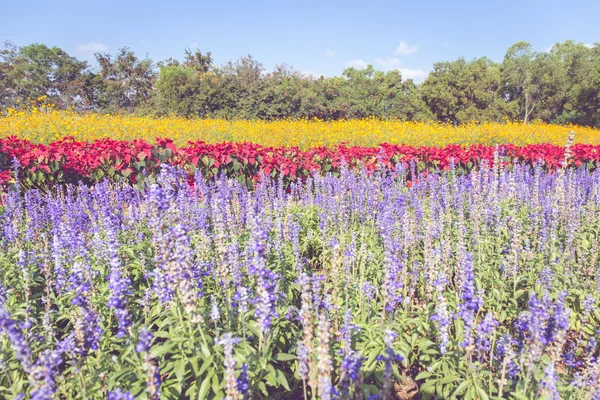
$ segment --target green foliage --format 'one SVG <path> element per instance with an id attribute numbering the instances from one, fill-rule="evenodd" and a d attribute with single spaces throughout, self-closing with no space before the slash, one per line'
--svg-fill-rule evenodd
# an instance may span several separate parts
<path id="1" fill-rule="evenodd" d="M 502 63 L 496 63 L 484 57 L 468 61 L 462 59 L 435 63 L 432 71 L 422 84 L 418 85 L 411 80 L 403 80 L 399 70 L 377 71 L 370 65 L 363 69 L 348 68 L 338 77 L 315 77 L 309 74 L 303 74 L 284 64 L 276 66 L 272 72 L 265 71 L 262 64 L 249 55 L 216 67 L 210 52 L 185 50 L 183 62 L 171 58 L 154 64 L 150 59 L 139 60 L 129 48 L 122 48 L 114 57 L 108 54 L 95 54 L 100 69 L 92 68 L 58 48 L 37 44 L 19 47 L 9 44 L 0 52 L 0 109 L 28 107 L 44 95 L 59 108 L 73 108 L 82 111 L 122 112 L 193 117 L 260 119 L 299 118 L 342 119 L 374 117 L 408 120 L 437 120 L 458 123 L 470 121 L 500 121 L 506 119 L 538 120 L 599 126 L 600 119 L 600 46 L 588 46 L 571 41 L 556 44 L 549 52 L 535 52 L 528 42 L 518 42 L 509 48 Z"/>

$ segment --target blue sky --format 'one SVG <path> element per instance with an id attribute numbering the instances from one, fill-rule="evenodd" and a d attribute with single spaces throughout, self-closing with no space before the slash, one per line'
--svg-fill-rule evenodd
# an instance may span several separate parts
<path id="1" fill-rule="evenodd" d="M 516 41 L 527 40 L 536 50 L 543 51 L 556 42 L 571 39 L 588 44 L 600 41 L 599 23 L 600 1 L 515 0 L 443 1 L 323 1 L 314 0 L 296 1 L 178 1 L 151 0 L 141 1 L 102 1 L 68 0 L 34 1 L 0 0 L 0 41 L 9 40 L 20 46 L 35 42 L 58 46 L 81 59 L 92 60 L 94 51 L 115 53 L 120 47 L 129 46 L 140 57 L 148 56 L 157 61 L 172 57 L 181 59 L 185 48 L 198 48 L 204 52 L 211 51 L 217 65 L 250 53 L 268 70 L 284 62 L 303 72 L 329 76 L 340 75 L 345 67 L 372 64 L 378 69 L 400 68 L 404 75 L 420 82 L 436 61 L 452 60 L 462 56 L 468 59 L 485 56 L 500 62 L 507 48 Z"/>

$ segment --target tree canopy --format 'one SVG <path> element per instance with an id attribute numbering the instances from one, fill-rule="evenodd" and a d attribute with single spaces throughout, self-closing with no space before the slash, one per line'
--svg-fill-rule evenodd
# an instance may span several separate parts
<path id="1" fill-rule="evenodd" d="M 370 65 L 363 69 L 348 68 L 338 77 L 317 77 L 299 72 L 284 63 L 267 72 L 261 63 L 249 55 L 220 66 L 215 65 L 210 52 L 185 50 L 182 61 L 172 58 L 156 63 L 148 58 L 140 59 L 128 48 L 121 49 L 114 55 L 96 53 L 97 67 L 69 55 L 62 49 L 41 44 L 32 44 L 20 47 L 7 43 L 0 52 L 0 109 L 19 108 L 43 99 L 60 109 L 70 108 L 79 111 L 134 113 L 195 117 L 259 119 L 298 118 L 341 119 L 374 117 L 410 120 L 438 120 L 452 123 L 498 121 L 504 118 L 590 125 L 600 126 L 600 45 L 590 46 L 571 41 L 555 44 L 548 52 L 535 52 L 528 42 L 517 42 L 508 49 L 502 62 L 498 63 L 484 57 L 468 61 L 463 58 L 435 63 L 428 77 L 420 84 L 402 77 L 400 70 L 378 71 Z"/>

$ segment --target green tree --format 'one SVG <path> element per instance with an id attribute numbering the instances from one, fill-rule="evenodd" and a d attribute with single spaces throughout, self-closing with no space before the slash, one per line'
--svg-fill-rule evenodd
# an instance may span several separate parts
<path id="1" fill-rule="evenodd" d="M 526 42 L 518 42 L 508 49 L 503 62 L 506 93 L 509 101 L 516 101 L 519 105 L 519 114 L 525 123 L 529 122 L 533 117 L 548 121 L 557 116 L 563 103 L 567 85 L 566 74 L 560 63 L 560 59 L 557 55 L 545 53 L 537 53 L 533 51 L 530 44 Z"/>
<path id="2" fill-rule="evenodd" d="M 219 106 L 218 99 L 219 87 L 220 83 L 217 78 L 214 72 L 210 71 L 206 72 L 199 72 L 198 70 L 182 65 L 161 66 L 158 80 L 156 83 L 156 111 L 160 114 L 174 114 L 188 117 L 195 116 L 206 117 L 211 115 L 217 111 Z"/>
<path id="3" fill-rule="evenodd" d="M 233 118 L 254 119 L 258 118 L 261 86 L 264 69 L 261 63 L 257 61 L 250 55 L 238 59 L 236 62 L 230 61 L 222 67 L 214 69 L 221 86 L 220 87 L 218 105 L 214 115 L 218 117 Z"/>
<path id="4" fill-rule="evenodd" d="M 467 62 L 462 58 L 449 62 L 442 62 L 434 64 L 434 68 L 422 85 L 421 90 L 424 100 L 438 120 L 459 123 L 475 120 L 480 122 L 492 120 L 500 120 L 505 117 L 510 117 L 514 113 L 504 100 L 500 91 L 502 82 L 500 66 L 492 61 L 484 57 Z"/>
<path id="5" fill-rule="evenodd" d="M 99 75 L 102 79 L 96 81 L 99 86 L 98 107 L 113 112 L 118 112 L 122 111 L 129 112 L 139 109 L 143 106 L 149 106 L 153 92 L 156 76 L 151 59 L 138 59 L 132 51 L 125 47 L 120 49 L 115 58 L 108 54 L 97 53 L 96 58 L 100 66 Z"/>
<path id="6" fill-rule="evenodd" d="M 590 48 L 582 43 L 577 43 L 573 41 L 567 41 L 562 43 L 556 43 L 552 48 L 550 52 L 554 56 L 558 57 L 566 74 L 567 83 L 564 103 L 562 109 L 562 113 L 556 118 L 556 122 L 564 123 L 569 122 L 581 124 L 596 124 L 595 117 L 598 112 L 597 102 L 598 92 L 598 85 L 595 81 L 595 64 L 598 57 L 594 52 L 594 47 Z"/>
<path id="7" fill-rule="evenodd" d="M 36 100 L 43 96 L 47 96 L 49 102 L 60 108 L 66 108 L 77 105 L 82 102 L 83 88 L 83 74 L 87 67 L 87 63 L 70 56 L 64 51 L 57 47 L 48 47 L 43 44 L 33 44 L 22 47 L 6 44 L 0 53 L 0 106 L 7 107 L 15 107 L 29 99 Z"/>

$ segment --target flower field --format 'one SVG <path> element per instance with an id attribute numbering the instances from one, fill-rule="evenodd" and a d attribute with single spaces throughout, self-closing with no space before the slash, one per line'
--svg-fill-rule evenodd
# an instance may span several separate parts
<path id="1" fill-rule="evenodd" d="M 469 398 L 556 398 L 589 399 L 600 394 L 597 334 L 600 315 L 597 309 L 599 278 L 600 173 L 580 167 L 550 171 L 523 163 L 485 165 L 459 176 L 454 169 L 433 171 L 408 187 L 405 167 L 369 172 L 341 167 L 338 176 L 313 175 L 286 190 L 279 179 L 264 179 L 252 190 L 223 176 L 207 183 L 198 173 L 192 186 L 183 170 L 165 165 L 152 185 L 140 190 L 108 180 L 90 187 L 67 185 L 50 195 L 12 185 L 7 194 L 1 222 L 0 277 L 0 397 L 129 399 L 134 398 L 321 398 Z"/>
<path id="2" fill-rule="evenodd" d="M 179 147 L 187 145 L 188 141 L 202 141 L 207 143 L 232 142 L 251 142 L 266 147 L 297 147 L 303 150 L 318 147 L 334 148 L 342 142 L 350 146 L 374 147 L 382 143 L 443 147 L 452 144 L 470 145 L 477 144 L 491 145 L 511 143 L 519 146 L 544 143 L 563 145 L 570 130 L 576 130 L 576 143 L 600 144 L 600 130 L 592 128 L 577 126 L 566 126 L 538 123 L 524 125 L 520 122 L 469 124 L 454 126 L 446 124 L 373 119 L 329 121 L 304 120 L 250 121 L 239 120 L 231 121 L 224 120 L 144 117 L 125 115 L 80 114 L 43 107 L 27 112 L 11 112 L 6 116 L 0 118 L 0 137 L 15 136 L 37 143 L 48 144 L 69 135 L 78 141 L 91 141 L 104 138 L 119 140 L 141 139 L 152 143 L 156 137 L 168 137 Z"/>
<path id="3" fill-rule="evenodd" d="M 374 120 L 329 122 L 305 121 L 259 122 L 161 119 L 124 116 L 83 116 L 50 110 L 11 114 L 0 119 L 0 181 L 3 195 L 0 223 L 0 398 L 63 399 L 400 399 L 600 399 L 600 313 L 596 304 L 600 299 L 600 145 L 598 131 L 577 127 L 576 142 L 566 126 L 506 124 L 451 126 Z"/>
<path id="4" fill-rule="evenodd" d="M 138 140 L 132 142 L 101 139 L 91 142 L 78 142 L 70 138 L 44 145 L 12 137 L 0 139 L 0 183 L 9 183 L 13 176 L 10 169 L 16 160 L 21 181 L 26 187 L 45 188 L 61 183 L 94 183 L 106 178 L 120 182 L 128 182 L 140 187 L 154 182 L 163 164 L 181 167 L 192 181 L 196 173 L 208 179 L 224 175 L 251 186 L 259 180 L 269 178 L 282 179 L 287 187 L 290 182 L 302 181 L 316 173 L 339 173 L 342 164 L 354 169 L 363 169 L 368 172 L 385 169 L 393 170 L 400 165 L 410 170 L 410 181 L 440 169 L 449 170 L 453 164 L 460 173 L 468 172 L 483 162 L 508 164 L 518 162 L 533 165 L 539 164 L 548 170 L 553 170 L 565 163 L 565 146 L 546 144 L 521 146 L 509 145 L 494 146 L 478 145 L 467 146 L 449 145 L 444 148 L 383 144 L 376 147 L 351 147 L 339 145 L 331 149 L 324 147 L 305 150 L 287 147 L 264 147 L 251 143 L 219 143 L 191 142 L 186 146 L 178 148 L 170 139 L 159 139 L 153 144 Z M 576 144 L 569 148 L 567 166 L 580 167 L 595 170 L 600 163 L 600 145 Z"/>

